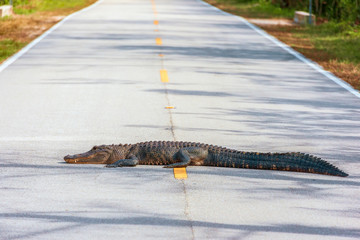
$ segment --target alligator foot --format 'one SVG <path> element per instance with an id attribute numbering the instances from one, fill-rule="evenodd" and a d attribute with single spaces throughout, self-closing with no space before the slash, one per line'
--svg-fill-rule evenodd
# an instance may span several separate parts
<path id="1" fill-rule="evenodd" d="M 182 162 L 173 163 L 173 164 L 166 165 L 162 168 L 175 168 L 186 167 L 190 164 L 191 160 L 189 156 L 189 155 L 186 150 L 182 149 L 181 148 L 177 154 L 177 158 Z"/>
<path id="2" fill-rule="evenodd" d="M 120 160 L 119 160 L 111 164 L 106 165 L 105 167 L 109 168 L 124 167 L 135 167 L 139 162 L 139 160 L 137 159 L 122 159 Z"/>

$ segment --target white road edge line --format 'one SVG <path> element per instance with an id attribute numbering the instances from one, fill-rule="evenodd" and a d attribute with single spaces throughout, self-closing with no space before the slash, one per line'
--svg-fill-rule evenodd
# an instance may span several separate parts
<path id="1" fill-rule="evenodd" d="M 357 97 L 360 98 L 360 92 L 356 90 L 350 85 L 341 79 L 337 77 L 331 73 L 325 70 L 319 65 L 315 62 L 311 61 L 295 50 L 269 34 L 260 28 L 247 21 L 247 20 L 242 17 L 231 14 L 223 11 L 201 0 L 195 0 L 198 2 L 202 3 L 202 4 L 212 8 L 217 11 L 225 15 L 234 17 L 241 20 L 243 22 L 252 29 L 258 33 L 286 51 L 308 65 L 312 68 L 325 76 Z"/>
<path id="2" fill-rule="evenodd" d="M 52 32 L 55 30 L 72 17 L 73 17 L 81 13 L 89 10 L 95 7 L 105 0 L 98 0 L 98 1 L 91 5 L 67 16 L 59 22 L 53 26 L 41 35 L 35 39 L 27 45 L 17 53 L 11 57 L 9 58 L 0 65 L 0 73 L 13 63 L 37 44 Z"/>

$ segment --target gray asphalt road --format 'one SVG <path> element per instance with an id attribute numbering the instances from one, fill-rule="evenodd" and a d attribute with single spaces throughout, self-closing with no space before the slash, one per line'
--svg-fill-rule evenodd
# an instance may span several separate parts
<path id="1" fill-rule="evenodd" d="M 0 73 L 0 239 L 244 239 L 360 239 L 360 149 L 360 99 L 352 93 L 255 30 L 239 18 L 224 14 L 197 0 L 103 0 L 93 7 L 68 19 Z M 174 179 L 171 169 L 143 166 L 132 168 L 106 169 L 99 165 L 67 165 L 61 160 L 64 155 L 86 151 L 95 144 L 132 143 L 149 140 L 172 140 L 195 141 L 221 145 L 241 150 L 270 152 L 299 151 L 314 154 L 327 160 L 351 175 L 346 178 L 287 172 L 201 167 L 189 167 L 187 180 Z M 176 107 L 168 111 L 167 106 Z"/>

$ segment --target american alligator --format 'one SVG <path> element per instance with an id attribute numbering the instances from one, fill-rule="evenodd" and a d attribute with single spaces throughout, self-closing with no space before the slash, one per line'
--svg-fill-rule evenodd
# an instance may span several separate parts
<path id="1" fill-rule="evenodd" d="M 268 153 L 244 152 L 206 144 L 189 142 L 167 141 L 151 141 L 132 144 L 107 145 L 95 146 L 89 151 L 81 154 L 64 156 L 64 160 L 69 163 L 86 164 L 107 164 L 106 167 L 129 167 L 139 165 L 162 165 L 166 168 L 186 167 L 190 165 L 243 168 L 278 170 L 313 173 L 331 175 L 345 177 L 349 175 L 329 163 L 319 158 L 308 154 L 298 153 Z"/>

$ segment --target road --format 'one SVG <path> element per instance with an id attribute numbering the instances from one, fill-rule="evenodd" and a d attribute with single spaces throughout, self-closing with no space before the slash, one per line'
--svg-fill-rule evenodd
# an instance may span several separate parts
<path id="1" fill-rule="evenodd" d="M 223 13 L 198 0 L 103 0 L 90 8 L 68 18 L 30 48 L 0 69 L 0 239 L 243 239 L 360 239 L 360 233 L 360 120 L 360 99 L 355 91 L 338 85 L 343 83 L 318 69 L 240 18 Z M 63 163 L 63 156 L 89 150 L 94 144 L 133 143 L 150 140 L 176 140 L 201 142 L 249 151 L 272 152 L 305 152 L 319 156 L 350 174 L 347 178 L 288 172 L 202 167 L 187 167 L 188 178 L 184 180 L 175 179 L 171 170 L 155 166 L 109 169 L 99 165 L 72 165 Z"/>

